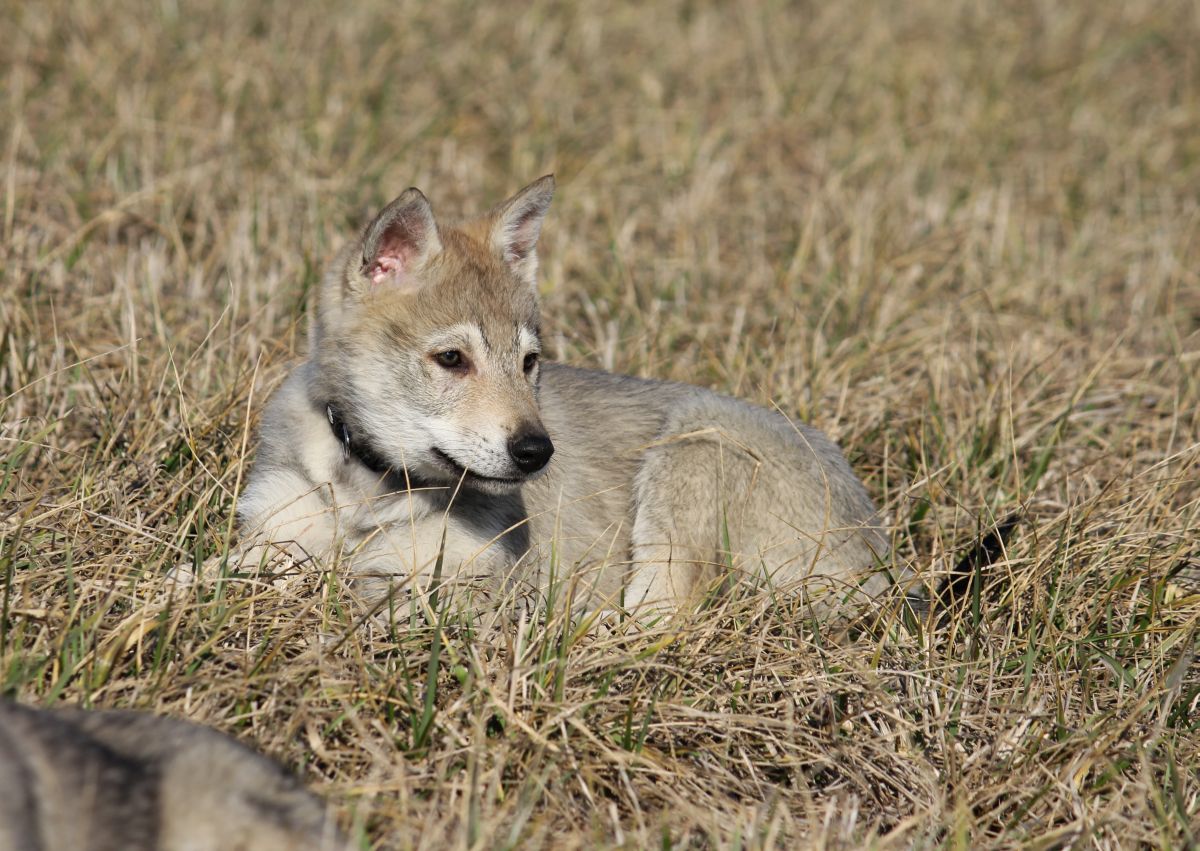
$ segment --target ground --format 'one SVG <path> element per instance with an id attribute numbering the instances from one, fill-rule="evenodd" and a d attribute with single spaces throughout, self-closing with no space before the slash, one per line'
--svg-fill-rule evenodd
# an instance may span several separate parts
<path id="1" fill-rule="evenodd" d="M 142 708 L 212 724 L 296 768 L 369 848 L 1181 848 L 1200 840 L 1200 586 L 1200 9 L 1189 0 L 1081 2 L 613 3 L 63 3 L 6 4 L 0 55 L 0 689 L 30 703 Z M 167 569 L 224 553 L 263 402 L 304 348 L 304 313 L 323 264 L 374 208 L 416 183 L 443 216 L 478 212 L 548 170 L 560 184 L 541 247 L 547 355 L 572 363 L 693 382 L 787 410 L 834 435 L 886 514 L 895 562 L 936 577 L 998 517 L 1020 518 L 1005 548 L 966 603 L 941 623 L 889 617 L 839 636 L 788 598 L 748 592 L 667 625 L 590 630 L 556 604 L 515 625 L 456 614 L 381 629 L 356 610 L 334 567 L 275 580 L 236 571 L 169 606 L 161 592 Z"/>

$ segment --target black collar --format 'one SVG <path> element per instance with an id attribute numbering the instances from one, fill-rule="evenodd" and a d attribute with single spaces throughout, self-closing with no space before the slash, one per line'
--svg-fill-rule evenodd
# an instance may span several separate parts
<path id="1" fill-rule="evenodd" d="M 343 456 L 346 460 L 353 459 L 357 461 L 374 473 L 381 475 L 389 473 L 393 470 L 393 465 L 388 462 L 364 442 L 355 439 L 345 422 L 332 404 L 326 404 L 326 410 L 327 418 L 334 436 L 342 447 Z"/>

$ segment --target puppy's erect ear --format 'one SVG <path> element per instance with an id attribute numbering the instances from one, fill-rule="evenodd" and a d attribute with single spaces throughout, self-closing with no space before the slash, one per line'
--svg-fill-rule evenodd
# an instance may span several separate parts
<path id="1" fill-rule="evenodd" d="M 490 240 L 492 248 L 518 276 L 531 287 L 536 287 L 537 259 L 536 247 L 543 221 L 551 202 L 555 187 L 554 175 L 545 175 L 521 190 L 491 214 Z"/>
<path id="2" fill-rule="evenodd" d="M 415 289 L 420 285 L 415 273 L 441 251 L 442 247 L 431 206 L 419 189 L 414 187 L 408 189 L 386 207 L 367 228 L 363 238 L 361 275 L 371 289 L 385 286 L 406 289 Z"/>

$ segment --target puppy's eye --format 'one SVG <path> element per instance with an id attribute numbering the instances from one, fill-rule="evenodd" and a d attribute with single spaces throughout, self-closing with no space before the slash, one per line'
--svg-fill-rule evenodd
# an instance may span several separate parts
<path id="1" fill-rule="evenodd" d="M 524 356 L 523 367 L 524 372 L 528 374 L 534 369 L 538 362 L 539 356 L 537 352 L 530 352 Z"/>
<path id="2" fill-rule="evenodd" d="M 465 366 L 466 361 L 461 352 L 457 350 L 448 350 L 434 354 L 434 359 L 439 366 L 448 369 L 459 369 Z"/>

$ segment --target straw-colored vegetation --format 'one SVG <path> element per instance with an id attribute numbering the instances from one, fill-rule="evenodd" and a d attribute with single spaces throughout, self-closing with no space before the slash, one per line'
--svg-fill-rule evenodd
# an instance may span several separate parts
<path id="1" fill-rule="evenodd" d="M 696 3 L 9 3 L 0 21 L 0 689 L 29 703 L 142 708 L 213 724 L 293 766 L 337 805 L 365 848 L 1181 847 L 1200 840 L 1200 666 L 1195 661 L 1200 592 L 1200 7 L 1188 0 L 1112 2 Z M 560 185 L 542 245 L 546 348 L 559 360 L 699 383 L 793 412 L 835 435 L 889 518 L 896 561 L 935 576 L 1000 515 L 1022 518 L 977 596 L 941 625 L 888 618 L 839 641 L 787 599 L 745 594 L 668 626 L 581 630 L 557 603 L 514 625 L 452 612 L 437 626 L 418 616 L 390 631 L 364 624 L 335 567 L 280 579 L 226 572 L 169 607 L 161 593 L 168 568 L 223 553 L 262 402 L 303 348 L 304 311 L 324 261 L 372 210 L 412 183 L 423 187 L 442 216 L 477 212 L 548 170 Z"/>

